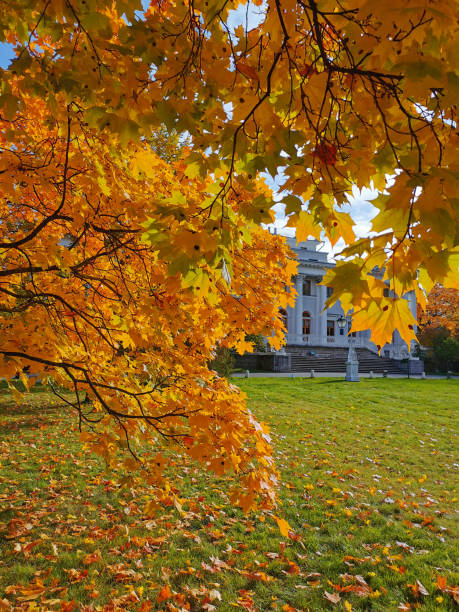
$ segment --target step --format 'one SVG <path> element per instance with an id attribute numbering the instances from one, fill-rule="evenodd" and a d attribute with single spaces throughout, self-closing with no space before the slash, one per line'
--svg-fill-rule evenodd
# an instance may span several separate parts
<path id="1" fill-rule="evenodd" d="M 287 346 L 286 350 L 291 356 L 291 368 L 292 372 L 307 372 L 313 370 L 317 372 L 345 372 L 349 349 L 345 347 L 311 346 Z M 404 373 L 397 361 L 389 359 L 385 357 L 381 357 L 366 348 L 355 348 L 359 364 L 359 371 L 363 373 L 368 373 L 372 371 L 375 373 L 383 373 L 386 369 L 388 373 L 397 374 Z M 309 352 L 314 352 L 314 355 L 310 355 Z"/>
<path id="2" fill-rule="evenodd" d="M 318 372 L 335 371 L 346 371 L 346 359 L 321 359 L 292 357 L 291 368 L 293 372 L 308 371 L 312 369 Z M 372 371 L 376 373 L 382 373 L 385 369 L 390 373 L 402 373 L 402 371 L 398 366 L 398 364 L 388 359 L 377 361 L 359 361 L 359 371 L 364 372 L 368 372 Z"/>

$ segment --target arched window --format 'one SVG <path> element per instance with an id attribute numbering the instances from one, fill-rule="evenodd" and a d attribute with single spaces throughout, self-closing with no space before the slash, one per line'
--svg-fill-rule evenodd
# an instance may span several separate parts
<path id="1" fill-rule="evenodd" d="M 311 333 L 311 316 L 309 312 L 308 311 L 304 311 L 302 316 L 303 326 L 303 335 L 310 335 Z"/>
<path id="2" fill-rule="evenodd" d="M 284 326 L 286 331 L 288 331 L 288 318 L 287 313 L 285 309 L 280 309 L 279 312 L 281 316 Z"/>

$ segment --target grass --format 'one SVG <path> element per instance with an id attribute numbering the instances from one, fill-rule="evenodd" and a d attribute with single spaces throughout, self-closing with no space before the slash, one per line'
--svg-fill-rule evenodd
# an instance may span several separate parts
<path id="1" fill-rule="evenodd" d="M 119 487 L 98 460 L 80 447 L 74 420 L 59 400 L 39 387 L 18 407 L 6 390 L 0 396 L 0 609 L 29 610 L 230 610 L 409 610 L 454 610 L 453 595 L 436 587 L 438 578 L 457 585 L 457 504 L 455 450 L 457 446 L 457 415 L 459 380 L 366 379 L 357 385 L 320 377 L 315 379 L 238 379 L 237 383 L 247 394 L 250 408 L 271 427 L 277 461 L 282 473 L 279 513 L 292 527 L 291 539 L 281 537 L 273 518 L 245 517 L 226 503 L 225 481 L 202 472 L 190 463 L 176 466 L 180 491 L 189 499 L 181 516 L 175 508 L 167 508 L 152 521 L 142 514 L 148 490 Z"/>

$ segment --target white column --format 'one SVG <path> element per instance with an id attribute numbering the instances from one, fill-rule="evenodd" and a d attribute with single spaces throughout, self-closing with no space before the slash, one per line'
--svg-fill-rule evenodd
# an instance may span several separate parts
<path id="1" fill-rule="evenodd" d="M 296 344 L 303 344 L 302 333 L 302 292 L 303 276 L 298 273 L 296 280 L 296 288 L 298 295 L 295 305 L 295 324 Z"/>
<path id="2" fill-rule="evenodd" d="M 319 316 L 319 325 L 318 334 L 320 337 L 320 343 L 326 346 L 327 340 L 327 335 L 326 337 L 327 329 L 327 311 L 323 311 Z M 323 308 L 327 298 L 327 288 L 324 286 L 319 286 L 320 291 L 319 298 L 319 313 Z"/>
<path id="3" fill-rule="evenodd" d="M 286 340 L 287 344 L 290 344 L 294 342 L 294 336 L 293 338 L 294 330 L 294 316 L 295 318 L 294 310 L 294 306 L 288 306 L 286 307 L 287 317 L 287 322 L 288 328 L 286 336 Z"/>

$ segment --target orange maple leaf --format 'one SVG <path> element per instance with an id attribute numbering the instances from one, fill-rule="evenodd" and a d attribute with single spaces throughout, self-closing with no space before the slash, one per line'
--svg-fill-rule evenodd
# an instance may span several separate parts
<path id="1" fill-rule="evenodd" d="M 164 601 L 171 598 L 172 597 L 172 593 L 170 588 L 169 585 L 166 585 L 162 587 L 157 596 L 157 601 L 160 602 Z"/>
<path id="2" fill-rule="evenodd" d="M 258 82 L 259 78 L 258 75 L 254 68 L 247 64 L 242 62 L 238 62 L 236 65 L 237 71 L 241 73 L 245 76 L 251 79 L 257 80 Z"/>
<path id="3" fill-rule="evenodd" d="M 98 549 L 94 552 L 86 555 L 83 559 L 83 564 L 86 565 L 90 565 L 96 562 L 101 560 L 101 554 L 99 549 Z"/>

